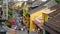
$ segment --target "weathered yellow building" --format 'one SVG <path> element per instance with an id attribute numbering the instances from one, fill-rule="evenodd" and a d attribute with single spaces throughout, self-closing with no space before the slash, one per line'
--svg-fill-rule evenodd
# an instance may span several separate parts
<path id="1" fill-rule="evenodd" d="M 38 21 L 43 24 L 44 24 L 44 21 L 48 20 L 48 15 L 44 13 L 43 12 L 43 11 L 49 9 L 46 7 L 37 7 L 39 8 L 32 10 L 33 11 L 29 12 L 30 16 L 30 30 L 33 31 L 34 30 L 36 26 L 33 21 L 34 20 L 38 17 L 40 17 L 42 19 Z"/>
<path id="2" fill-rule="evenodd" d="M 49 9 L 48 8 L 43 6 L 41 8 L 41 6 L 35 9 L 33 9 L 33 10 L 28 12 L 29 9 L 28 5 L 25 5 L 23 9 L 25 11 L 27 11 L 30 15 L 30 17 L 24 16 L 26 17 L 26 25 L 28 26 L 30 23 L 30 30 L 33 31 L 34 30 L 36 26 L 33 21 L 38 17 L 42 20 L 40 20 L 38 21 L 42 24 L 44 24 L 44 21 L 48 20 L 49 17 L 48 14 L 53 11 L 49 11 L 51 10 Z M 22 3 L 21 2 L 21 4 L 22 4 Z M 30 21 L 29 19 L 30 18 Z"/>

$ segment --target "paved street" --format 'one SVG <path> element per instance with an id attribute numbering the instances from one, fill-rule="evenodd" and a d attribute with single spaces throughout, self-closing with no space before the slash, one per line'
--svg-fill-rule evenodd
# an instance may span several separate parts
<path id="1" fill-rule="evenodd" d="M 15 34 L 28 34 L 27 31 L 16 31 L 17 33 Z"/>
<path id="2" fill-rule="evenodd" d="M 28 34 L 26 29 L 25 31 L 16 30 L 6 27 L 7 31 L 7 34 Z M 31 30 L 29 34 L 37 34 L 37 32 L 35 30 L 34 32 L 32 31 Z"/>
<path id="3" fill-rule="evenodd" d="M 17 34 L 28 34 L 27 32 L 28 31 L 17 31 L 16 30 Z M 30 32 L 29 34 L 33 34 L 37 34 L 37 32 Z"/>
<path id="4" fill-rule="evenodd" d="M 27 31 L 28 30 L 23 31 L 17 30 L 11 29 L 13 28 L 8 28 L 6 25 L 5 28 L 7 30 L 7 34 L 28 34 Z M 39 34 L 35 31 L 29 31 L 29 34 Z"/>

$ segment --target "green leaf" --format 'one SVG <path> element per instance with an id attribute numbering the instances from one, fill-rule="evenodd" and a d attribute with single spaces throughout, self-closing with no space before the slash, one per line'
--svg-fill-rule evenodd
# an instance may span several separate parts
<path id="1" fill-rule="evenodd" d="M 54 0 L 58 3 L 60 3 L 60 0 Z"/>
<path id="2" fill-rule="evenodd" d="M 14 11 L 10 10 L 8 12 L 8 18 L 12 18 L 13 16 L 13 12 Z"/>
<path id="3" fill-rule="evenodd" d="M 27 12 L 23 12 L 23 16 L 27 16 L 29 14 Z"/>

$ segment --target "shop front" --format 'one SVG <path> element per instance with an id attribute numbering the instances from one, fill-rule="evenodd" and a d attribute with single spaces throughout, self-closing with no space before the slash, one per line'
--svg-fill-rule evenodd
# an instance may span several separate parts
<path id="1" fill-rule="evenodd" d="M 42 19 L 38 20 L 40 19 L 37 19 L 33 20 L 33 21 L 37 28 L 37 31 L 40 31 L 37 33 L 43 34 L 43 29 L 44 31 L 43 24 L 41 22 Z M 39 29 L 41 30 L 38 30 Z"/>

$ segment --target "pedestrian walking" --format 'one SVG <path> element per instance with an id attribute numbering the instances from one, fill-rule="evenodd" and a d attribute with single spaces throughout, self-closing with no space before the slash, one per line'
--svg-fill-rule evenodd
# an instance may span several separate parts
<path id="1" fill-rule="evenodd" d="M 29 30 L 28 28 L 27 33 L 29 34 Z"/>
<path id="2" fill-rule="evenodd" d="M 40 29 L 39 27 L 37 32 L 39 33 L 37 34 L 40 34 Z"/>
<path id="3" fill-rule="evenodd" d="M 29 26 L 25 27 L 27 28 L 27 33 L 29 34 Z"/>

